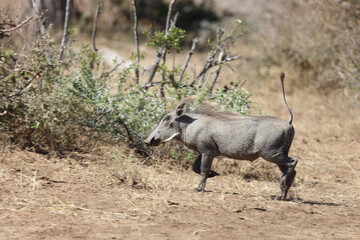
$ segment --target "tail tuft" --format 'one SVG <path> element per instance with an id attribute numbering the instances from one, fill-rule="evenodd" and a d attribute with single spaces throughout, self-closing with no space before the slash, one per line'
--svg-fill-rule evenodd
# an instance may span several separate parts
<path id="1" fill-rule="evenodd" d="M 281 72 L 280 79 L 281 77 L 281 81 L 283 81 L 285 77 L 285 76 L 284 72 Z"/>

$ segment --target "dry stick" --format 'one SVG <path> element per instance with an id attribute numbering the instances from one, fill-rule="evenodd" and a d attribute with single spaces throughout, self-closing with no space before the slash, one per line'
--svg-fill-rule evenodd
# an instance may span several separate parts
<path id="1" fill-rule="evenodd" d="M 219 60 L 214 61 L 213 59 L 209 58 L 201 72 L 195 77 L 193 81 L 193 82 L 189 85 L 193 87 L 196 83 L 199 78 L 204 76 L 207 71 L 211 68 L 218 65 L 223 64 L 229 61 L 232 61 L 237 59 L 242 55 L 237 55 L 235 56 L 226 58 L 222 61 L 217 61 Z"/>
<path id="2" fill-rule="evenodd" d="M 12 28 L 8 29 L 0 29 L 0 48 L 1 46 L 1 39 L 5 37 L 9 37 L 12 35 L 9 33 L 18 29 L 23 26 L 24 26 L 28 23 L 34 18 L 32 17 L 33 16 L 29 17 L 21 23 L 18 25 Z"/>
<path id="3" fill-rule="evenodd" d="M 21 23 L 18 25 L 12 28 L 8 29 L 0 30 L 0 34 L 2 34 L 14 31 L 28 23 L 29 21 L 33 19 L 32 15 L 31 17 L 29 17 Z"/>
<path id="4" fill-rule="evenodd" d="M 172 8 L 173 5 L 175 4 L 176 0 L 172 0 L 169 5 L 169 7 L 167 17 L 165 31 L 165 38 L 167 37 L 170 26 L 170 20 Z"/>
<path id="5" fill-rule="evenodd" d="M 209 80 L 211 76 L 214 72 L 209 72 L 211 73 L 207 74 L 206 78 L 204 81 L 205 75 L 204 76 L 204 77 L 200 79 L 199 84 L 199 88 L 200 88 L 207 85 L 208 81 Z"/>
<path id="6" fill-rule="evenodd" d="M 35 33 L 35 37 L 38 37 L 42 35 L 41 28 L 41 21 L 37 23 L 36 24 L 37 29 Z M 35 0 L 31 0 L 32 7 L 34 8 L 36 15 L 40 16 L 40 8 L 39 10 L 37 3 L 36 5 Z M 40 6 L 41 3 L 42 2 L 38 2 Z"/>
<path id="7" fill-rule="evenodd" d="M 194 38 L 192 41 L 192 46 L 189 52 L 188 53 L 186 60 L 181 73 L 179 77 L 178 82 L 180 84 L 182 82 L 184 74 L 186 70 L 192 55 L 194 53 L 196 46 L 197 42 L 199 42 L 199 39 L 198 38 Z"/>
<path id="8" fill-rule="evenodd" d="M 220 40 L 221 42 L 221 38 L 224 32 L 222 29 L 218 29 L 217 36 L 217 45 L 213 52 L 210 54 L 202 70 L 199 75 L 195 77 L 190 85 L 192 87 L 194 86 L 200 77 L 202 78 L 201 81 L 202 81 L 208 69 L 209 69 L 213 66 L 214 58 L 217 53 L 218 49 L 219 50 L 221 46 Z"/>
<path id="9" fill-rule="evenodd" d="M 133 3 L 134 15 L 134 35 L 136 47 L 136 60 L 137 66 L 135 69 L 135 79 L 137 84 L 139 84 L 140 80 L 140 60 L 139 48 L 138 33 L 138 29 L 137 31 L 138 26 L 137 9 L 136 4 L 136 0 L 133 0 L 132 3 Z"/>
<path id="10" fill-rule="evenodd" d="M 147 90 L 150 85 L 151 87 L 151 84 L 157 69 L 161 59 L 162 53 L 160 53 L 164 50 L 162 49 L 157 52 L 157 55 L 154 65 L 150 68 L 148 77 L 145 85 L 145 89 Z"/>
<path id="11" fill-rule="evenodd" d="M 100 80 L 107 77 L 112 73 L 120 66 L 124 63 L 124 60 L 122 61 L 121 62 L 116 64 L 113 68 L 106 72 L 102 73 L 99 79 Z"/>
<path id="12" fill-rule="evenodd" d="M 15 93 L 10 95 L 10 96 L 7 98 L 11 100 L 13 98 L 19 95 L 31 85 L 34 80 L 38 77 L 39 77 L 43 70 L 41 67 L 38 72 L 25 84 L 22 88 Z"/>
<path id="13" fill-rule="evenodd" d="M 170 22 L 172 7 L 176 0 L 172 0 L 169 5 L 167 17 L 166 21 L 165 32 L 165 39 L 167 39 L 168 34 L 170 30 L 173 26 L 170 26 Z M 160 87 L 160 90 L 161 98 L 165 98 L 164 86 L 165 84 L 165 72 L 163 72 L 162 75 L 162 83 Z M 166 62 L 166 58 L 167 50 L 166 47 L 162 53 L 162 63 L 165 64 Z M 176 84 L 173 85 L 176 87 Z M 177 14 L 176 17 L 177 19 Z M 175 26 L 175 23 L 174 24 Z"/>
<path id="14" fill-rule="evenodd" d="M 66 9 L 65 18 L 63 34 L 61 44 L 59 58 L 60 61 L 62 59 L 65 46 L 65 44 L 68 32 L 70 16 L 70 12 L 71 4 L 72 0 L 67 0 L 66 5 Z"/>
<path id="15" fill-rule="evenodd" d="M 29 50 L 31 49 L 31 47 L 28 41 L 24 36 L 22 30 L 23 29 L 19 29 L 21 30 L 15 33 L 24 41 L 24 43 Z"/>
<path id="16" fill-rule="evenodd" d="M 95 40 L 96 36 L 96 32 L 98 20 L 98 18 L 102 10 L 102 3 L 99 3 L 97 9 L 96 13 L 95 14 L 94 25 L 93 23 L 92 37 L 93 49 L 96 53 L 98 50 L 96 47 Z"/>
<path id="17" fill-rule="evenodd" d="M 212 83 L 209 89 L 209 93 L 211 94 L 214 87 L 216 83 L 220 73 L 222 66 L 220 66 L 222 65 L 218 66 L 217 70 L 216 70 L 214 78 Z"/>
<path id="18" fill-rule="evenodd" d="M 238 88 L 240 88 L 244 85 L 247 80 L 248 79 L 246 79 L 242 80 L 242 81 L 238 86 Z"/>

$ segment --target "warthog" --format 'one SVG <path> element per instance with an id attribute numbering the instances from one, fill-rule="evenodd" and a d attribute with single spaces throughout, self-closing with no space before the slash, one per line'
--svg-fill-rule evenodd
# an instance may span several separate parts
<path id="1" fill-rule="evenodd" d="M 281 194 L 276 197 L 277 200 L 285 200 L 288 191 L 292 184 L 296 174 L 295 168 L 298 161 L 288 156 L 289 151 L 294 135 L 294 129 L 292 125 L 293 115 L 286 101 L 283 81 L 286 75 L 282 72 L 280 77 L 284 102 L 290 114 L 290 118 L 288 121 L 269 116 L 245 116 L 224 112 L 220 112 L 210 105 L 205 103 L 201 104 L 194 110 L 190 111 L 188 106 L 191 99 L 186 99 L 180 102 L 176 109 L 164 115 L 158 124 L 145 141 L 145 143 L 155 146 L 169 141 L 175 139 L 181 142 L 189 148 L 201 154 L 195 161 L 193 170 L 201 175 L 201 180 L 199 185 L 195 190 L 204 192 L 207 178 L 213 176 L 217 175 L 214 171 L 210 170 L 213 158 L 219 155 L 238 160 L 248 160 L 253 161 L 260 157 L 270 162 L 276 163 L 279 167 L 283 175 L 280 180 Z"/>

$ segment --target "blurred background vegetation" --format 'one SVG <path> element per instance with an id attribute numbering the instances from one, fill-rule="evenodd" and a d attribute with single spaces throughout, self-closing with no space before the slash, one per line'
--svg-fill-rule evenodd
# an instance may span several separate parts
<path id="1" fill-rule="evenodd" d="M 96 145 L 120 143 L 138 150 L 139 155 L 147 157 L 155 153 L 143 145 L 142 141 L 167 108 L 173 108 L 180 98 L 196 94 L 207 100 L 223 103 L 230 110 L 248 115 L 251 108 L 250 94 L 239 85 L 245 78 L 249 81 L 265 81 L 284 70 L 291 78 L 289 82 L 299 88 L 310 88 L 319 94 L 341 97 L 357 108 L 360 96 L 360 2 L 356 0 L 332 0 L 322 1 L 300 0 L 228 0 L 216 1 L 194 0 L 178 0 L 172 10 L 172 20 L 177 13 L 176 27 L 185 30 L 184 36 L 177 35 L 173 41 L 179 41 L 181 47 L 180 52 L 169 49 L 169 56 L 159 66 L 153 85 L 148 91 L 145 87 L 145 77 L 162 47 L 155 44 L 155 49 L 147 45 L 151 39 L 145 32 L 164 31 L 170 1 L 160 0 L 137 0 L 141 64 L 137 65 L 134 55 L 135 51 L 133 28 L 133 1 L 123 0 L 100 1 L 91 0 L 85 1 L 75 0 L 71 2 L 71 18 L 64 58 L 58 58 L 65 16 L 66 0 L 42 0 L 14 1 L 2 0 L 0 6 L 0 128 L 8 137 L 6 142 L 45 154 L 52 153 L 62 155 L 72 151 L 87 151 Z M 204 78 L 204 82 L 194 88 L 188 85 L 216 49 L 241 54 L 237 62 L 220 64 Z M 176 83 L 194 37 L 199 39 L 191 65 L 186 71 L 184 85 Z M 157 152 L 157 156 L 169 156 L 175 159 L 192 159 L 192 154 L 188 158 L 182 149 L 170 144 L 168 149 Z M 99 3 L 104 3 L 97 25 L 98 52 L 91 48 L 91 37 L 95 13 Z M 104 48 L 129 55 L 113 60 L 101 53 Z M 29 16 L 35 16 L 29 23 L 10 33 L 2 31 L 17 26 Z M 220 27 L 225 29 L 224 41 L 218 46 L 217 31 Z M 134 71 L 138 67 L 143 75 L 139 84 L 135 81 Z M 206 79 L 214 79 L 215 88 L 210 90 Z M 222 67 L 228 69 L 225 76 L 217 78 Z"/>

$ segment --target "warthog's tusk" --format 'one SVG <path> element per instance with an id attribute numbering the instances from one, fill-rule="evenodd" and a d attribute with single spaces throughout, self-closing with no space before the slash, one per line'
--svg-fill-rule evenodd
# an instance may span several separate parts
<path id="1" fill-rule="evenodd" d="M 172 136 L 164 140 L 163 143 L 165 143 L 171 140 L 175 137 L 179 135 L 181 133 L 174 133 Z"/>

